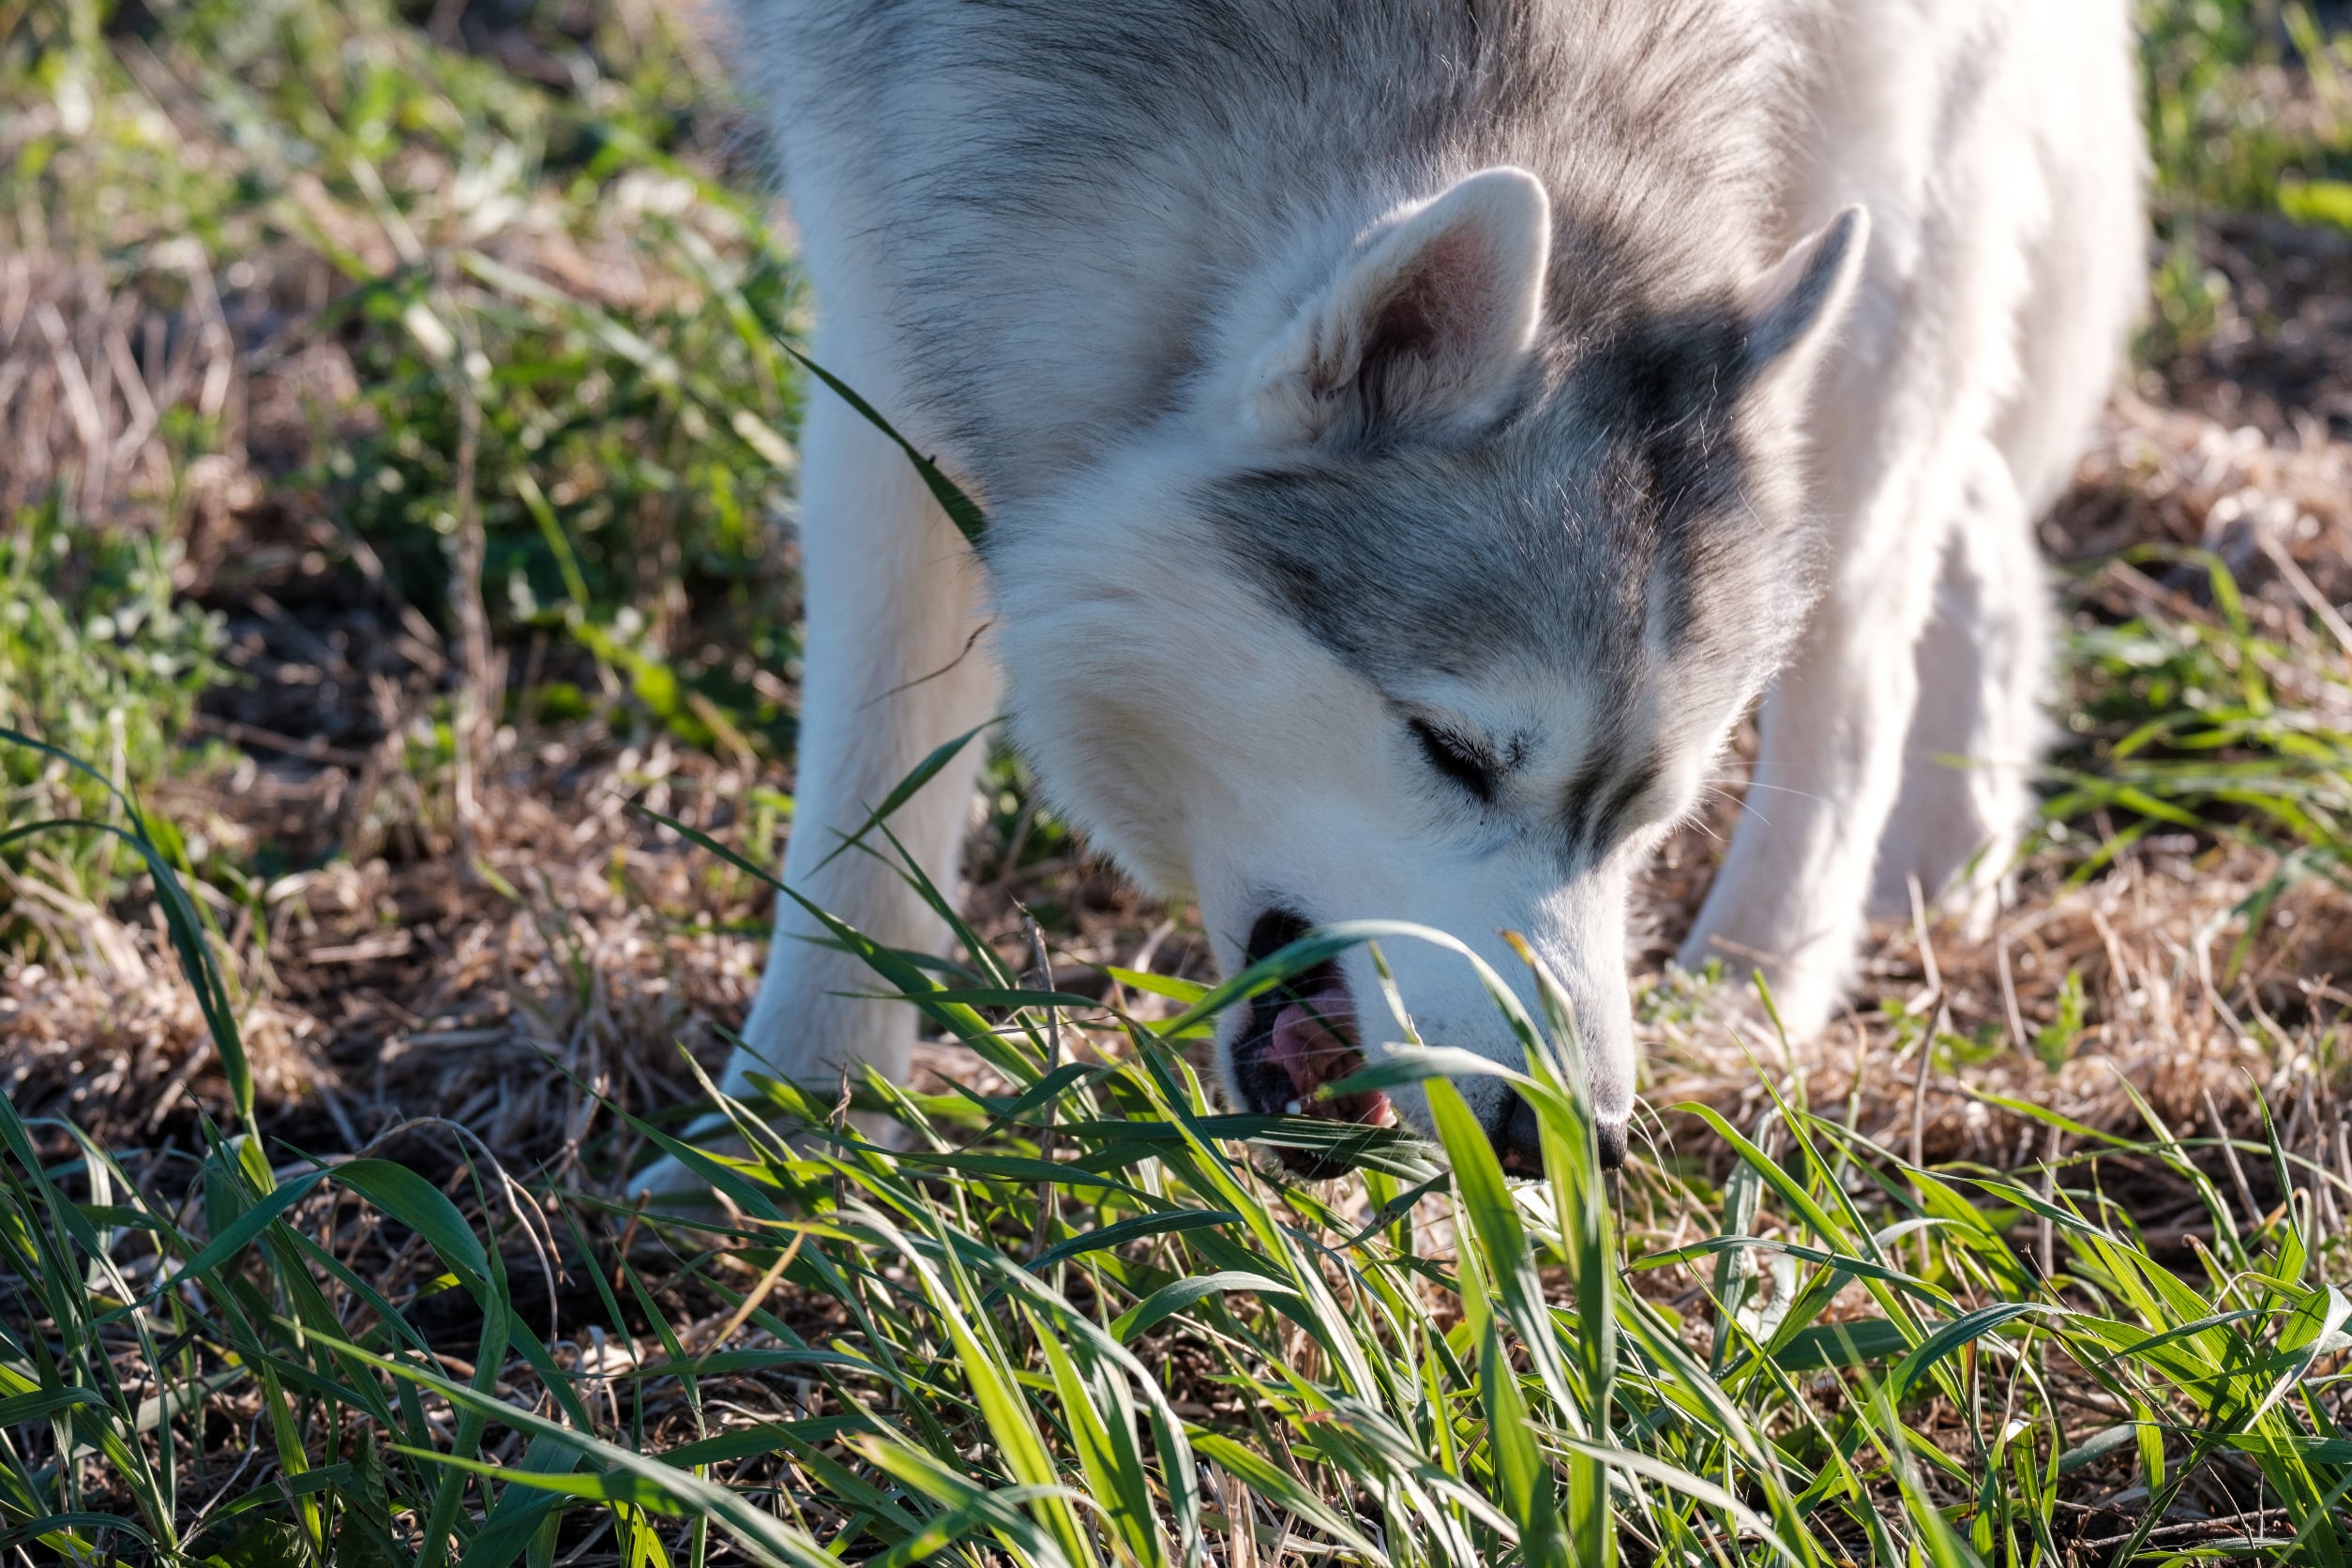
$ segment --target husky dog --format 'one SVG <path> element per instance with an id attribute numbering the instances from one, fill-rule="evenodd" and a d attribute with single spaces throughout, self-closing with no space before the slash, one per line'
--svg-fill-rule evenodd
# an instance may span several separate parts
<path id="1" fill-rule="evenodd" d="M 1764 695 L 1753 796 L 1683 958 L 1761 970 L 1793 1030 L 1817 1030 L 1840 1000 L 1872 901 L 1906 909 L 1909 884 L 1983 902 L 2020 831 L 2040 724 L 2046 611 L 2031 524 L 2064 482 L 2116 369 L 2143 267 L 2140 144 L 2123 0 L 737 0 L 748 83 L 770 108 L 819 311 L 813 354 L 984 501 L 992 524 L 975 553 L 897 449 L 839 400 L 813 395 L 800 485 L 807 628 L 797 820 L 784 868 L 793 889 L 887 945 L 939 948 L 943 925 L 877 856 L 833 852 L 921 758 L 1000 711 L 1056 807 L 1153 891 L 1196 901 L 1229 972 L 1320 923 L 1395 916 L 1452 931 L 1514 975 L 1502 931 L 1521 932 L 1573 996 L 1606 1158 L 1621 1159 L 1636 1073 L 1623 953 L 1629 882 L 1661 835 L 1696 803 L 1737 720 Z M 914 1020 L 788 902 L 730 1084 L 754 1067 L 829 1087 L 841 1070 L 905 1074 Z M 1227 1020 L 1218 1063 L 1236 1108 L 1367 1119 L 1380 1097 L 1315 1094 L 1396 1036 L 1361 949 Z M 1519 1047 L 1459 957 L 1402 942 L 1385 952 L 1420 1036 L 1515 1064 Z M 896 814 L 893 833 L 943 889 L 954 885 L 977 746 Z M 1497 1081 L 1462 1086 L 1509 1163 L 1534 1163 L 1532 1121 Z M 1425 1126 L 1423 1096 L 1397 1091 L 1396 1116 Z"/>

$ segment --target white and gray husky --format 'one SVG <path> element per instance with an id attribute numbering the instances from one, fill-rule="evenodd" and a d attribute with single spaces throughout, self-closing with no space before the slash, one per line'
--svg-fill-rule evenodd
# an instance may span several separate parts
<path id="1" fill-rule="evenodd" d="M 1663 833 L 1697 802 L 1742 711 L 1764 695 L 1751 803 L 1684 952 L 1764 972 L 1792 1030 L 1817 1030 L 1840 1002 L 1870 908 L 1906 909 L 1910 882 L 1980 903 L 1992 895 L 2028 807 L 2048 615 L 2031 525 L 2064 483 L 2117 367 L 2144 264 L 2140 143 L 2123 0 L 737 0 L 745 70 L 772 117 L 819 310 L 813 354 L 984 501 L 992 524 L 975 553 L 897 448 L 836 398 L 812 395 L 800 487 L 807 626 L 797 817 L 784 876 L 804 896 L 885 944 L 935 949 L 945 927 L 882 859 L 834 851 L 921 758 L 1000 711 L 1055 807 L 1153 891 L 1193 900 L 1229 972 L 1316 924 L 1395 917 L 1450 930 L 1515 974 L 1500 932 L 1520 932 L 1573 995 L 1606 1158 L 1621 1159 L 1636 1076 L 1624 959 L 1628 882 Z M 1380 1097 L 1314 1094 L 1399 1035 L 1361 948 L 1227 1019 L 1218 1064 L 1235 1108 L 1368 1119 Z M 731 1082 L 754 1067 L 830 1088 L 842 1069 L 904 1075 L 916 1019 L 788 903 Z M 1421 1037 L 1515 1063 L 1519 1048 L 1468 964 L 1432 946 L 1385 950 Z M 978 746 L 896 815 L 894 833 L 942 887 L 953 887 Z M 1496 1080 L 1462 1086 L 1508 1160 L 1532 1161 L 1532 1123 Z"/>

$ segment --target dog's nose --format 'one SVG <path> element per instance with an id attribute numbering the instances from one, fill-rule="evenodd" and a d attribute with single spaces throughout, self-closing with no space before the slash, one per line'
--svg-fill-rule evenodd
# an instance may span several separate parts
<path id="1" fill-rule="evenodd" d="M 1538 1121 L 1532 1106 L 1522 1097 L 1513 1093 L 1509 1109 L 1494 1140 L 1504 1172 L 1514 1176 L 1540 1177 L 1544 1172 Z"/>
<path id="2" fill-rule="evenodd" d="M 1525 1177 L 1541 1177 L 1544 1171 L 1538 1120 L 1530 1102 L 1515 1094 L 1509 1110 L 1493 1140 L 1505 1174 Z M 1596 1128 L 1600 1166 L 1605 1170 L 1615 1170 L 1624 1164 L 1627 1147 L 1627 1129 L 1622 1123 L 1601 1122 Z"/>

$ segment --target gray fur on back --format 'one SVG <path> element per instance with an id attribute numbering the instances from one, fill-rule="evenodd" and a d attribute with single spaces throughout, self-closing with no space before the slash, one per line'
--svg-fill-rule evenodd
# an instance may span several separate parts
<path id="1" fill-rule="evenodd" d="M 1650 316 L 1718 294 L 1762 264 L 1783 175 L 1801 0 L 881 0 L 837 7 L 737 0 L 769 100 L 792 104 L 807 145 L 783 148 L 788 170 L 822 156 L 829 187 L 881 192 L 853 216 L 863 255 L 882 257 L 898 342 L 928 430 L 992 496 L 1016 497 L 1176 404 L 1207 343 L 1272 326 L 1224 315 L 1234 280 L 1270 274 L 1289 279 L 1290 306 L 1319 283 L 1365 224 L 1485 165 L 1527 167 L 1552 193 L 1556 219 L 1545 332 L 1555 357 Z M 1124 255 L 1153 285 L 1154 309 L 1140 314 L 1116 279 Z M 1104 270 L 1097 288 L 1069 273 L 1073 254 Z"/>

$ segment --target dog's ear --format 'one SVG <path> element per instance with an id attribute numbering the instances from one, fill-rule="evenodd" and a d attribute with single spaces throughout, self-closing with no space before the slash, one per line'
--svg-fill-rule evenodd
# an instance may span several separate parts
<path id="1" fill-rule="evenodd" d="M 1255 430 L 1273 443 L 1302 445 L 1393 430 L 1440 431 L 1477 426 L 1500 415 L 1517 396 L 1539 320 L 1550 240 L 1549 202 L 1542 183 L 1524 170 L 1499 166 L 1474 173 L 1394 223 L 1359 250 L 1256 362 L 1249 376 L 1245 415 Z"/>
<path id="2" fill-rule="evenodd" d="M 1795 245 L 1784 257 L 1747 288 L 1740 304 L 1745 324 L 1749 375 L 1803 386 L 1809 379 L 1853 295 L 1868 247 L 1870 226 L 1866 209 L 1857 204 L 1845 209 L 1825 227 Z"/>

